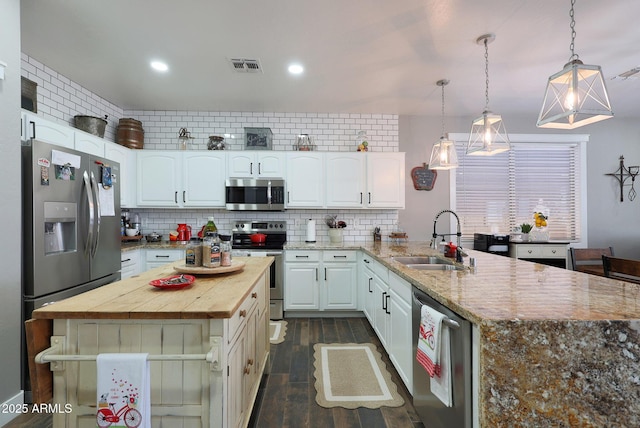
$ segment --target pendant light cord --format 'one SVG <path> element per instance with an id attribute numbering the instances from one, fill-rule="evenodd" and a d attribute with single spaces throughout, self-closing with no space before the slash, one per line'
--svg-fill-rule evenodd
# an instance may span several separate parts
<path id="1" fill-rule="evenodd" d="M 571 29 L 571 38 L 570 49 L 571 55 L 569 59 L 569 61 L 574 61 L 572 60 L 577 59 L 580 57 L 574 52 L 575 44 L 576 33 L 575 28 L 575 21 L 574 10 L 575 0 L 571 0 L 571 6 L 569 15 L 571 19 L 570 27 Z"/>
<path id="2" fill-rule="evenodd" d="M 442 129 L 442 131 L 441 135 L 443 139 L 444 138 L 445 130 L 445 104 L 444 87 L 446 83 L 443 83 L 441 86 L 442 92 L 441 90 L 442 95 L 441 100 L 442 98 L 442 109 L 441 107 L 442 119 L 441 123 Z"/>
<path id="3" fill-rule="evenodd" d="M 485 111 L 489 111 L 489 74 L 488 45 L 488 39 L 486 38 L 484 39 L 485 53 L 485 73 L 486 79 L 485 81 L 486 85 L 485 94 L 486 102 L 485 107 Z"/>

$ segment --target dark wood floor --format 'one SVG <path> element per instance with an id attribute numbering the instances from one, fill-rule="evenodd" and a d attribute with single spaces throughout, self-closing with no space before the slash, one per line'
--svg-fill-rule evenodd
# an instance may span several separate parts
<path id="1" fill-rule="evenodd" d="M 288 318 L 287 332 L 284 342 L 276 345 L 271 345 L 270 374 L 264 376 L 260 388 L 249 426 L 257 428 L 300 428 L 304 427 L 341 428 L 424 428 L 411 403 L 411 398 L 368 322 L 365 318 Z M 313 375 L 313 346 L 317 343 L 371 343 L 375 344 L 392 376 L 394 382 L 405 401 L 405 405 L 397 408 L 385 407 L 378 409 L 359 408 L 354 410 L 338 408 L 327 409 L 319 406 L 315 401 L 315 379 Z M 51 415 L 22 415 L 5 426 L 5 428 L 52 428 Z"/>
<path id="2" fill-rule="evenodd" d="M 261 385 L 258 400 L 254 408 L 250 426 L 258 428 L 338 427 L 343 428 L 359 427 L 366 428 L 414 428 L 423 427 L 412 405 L 412 400 L 370 325 L 365 318 L 288 318 L 287 332 L 283 343 L 271 346 L 271 368 L 269 376 L 265 376 Z M 315 401 L 316 391 L 314 385 L 313 346 L 317 343 L 371 343 L 375 344 L 392 376 L 394 382 L 405 401 L 405 405 L 397 408 L 385 407 L 378 409 L 357 408 L 352 410 L 337 407 L 328 409 L 319 406 Z"/>

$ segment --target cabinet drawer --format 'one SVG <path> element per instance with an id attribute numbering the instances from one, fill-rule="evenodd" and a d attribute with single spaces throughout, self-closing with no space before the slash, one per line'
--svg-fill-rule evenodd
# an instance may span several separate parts
<path id="1" fill-rule="evenodd" d="M 320 261 L 320 251 L 292 250 L 287 250 L 285 253 L 285 261 L 290 262 L 316 262 Z"/>
<path id="2" fill-rule="evenodd" d="M 263 284 L 259 283 L 252 290 L 229 320 L 227 324 L 227 332 L 226 336 L 229 344 L 233 342 L 251 313 L 252 310 L 257 306 L 259 298 L 261 294 L 259 290 Z"/>
<path id="3" fill-rule="evenodd" d="M 405 303 L 411 305 L 411 292 L 412 294 L 411 284 L 393 272 L 389 272 L 389 285 L 390 289 L 396 293 Z"/>
<path id="4" fill-rule="evenodd" d="M 517 245 L 517 258 L 543 258 L 542 246 L 540 245 Z"/>
<path id="5" fill-rule="evenodd" d="M 388 284 L 389 276 L 388 270 L 385 266 L 378 262 L 374 260 L 371 260 L 370 269 L 386 284 Z"/>
<path id="6" fill-rule="evenodd" d="M 337 262 L 341 261 L 346 262 L 355 262 L 357 257 L 357 251 L 323 251 L 323 261 L 328 262 Z"/>
<path id="7" fill-rule="evenodd" d="M 182 250 L 165 249 L 151 250 L 146 249 L 146 262 L 167 262 L 176 261 L 184 257 L 184 251 Z"/>
<path id="8" fill-rule="evenodd" d="M 543 245 L 542 248 L 542 256 L 545 258 L 559 258 L 566 259 L 566 246 L 562 245 L 563 246 L 553 245 Z"/>
<path id="9" fill-rule="evenodd" d="M 121 253 L 121 268 L 127 268 L 132 266 L 136 266 L 140 261 L 140 250 L 132 250 L 126 251 Z"/>

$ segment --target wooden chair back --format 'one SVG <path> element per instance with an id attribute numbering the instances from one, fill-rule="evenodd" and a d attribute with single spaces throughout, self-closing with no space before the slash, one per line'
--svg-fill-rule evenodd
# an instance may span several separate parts
<path id="1" fill-rule="evenodd" d="M 634 260 L 611 257 L 606 256 L 602 256 L 604 272 L 606 277 L 640 284 L 640 260 Z"/>
<path id="2" fill-rule="evenodd" d="M 573 270 L 597 275 L 604 276 L 602 256 L 607 256 L 611 257 L 615 255 L 612 247 L 606 248 L 570 248 L 570 256 Z"/>

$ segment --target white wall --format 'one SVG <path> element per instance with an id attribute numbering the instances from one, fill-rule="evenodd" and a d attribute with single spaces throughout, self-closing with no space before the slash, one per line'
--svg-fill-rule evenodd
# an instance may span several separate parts
<path id="1" fill-rule="evenodd" d="M 0 223 L 5 225 L 2 235 L 3 242 L 10 244 L 2 246 L 0 261 L 0 334 L 0 380 L 0 404 L 20 397 L 20 376 L 21 276 L 20 271 L 21 249 L 21 181 L 20 134 L 19 117 L 21 84 L 20 59 L 20 0 L 2 0 L 1 4 L 0 25 L 2 37 L 0 37 L 0 61 L 7 63 L 5 79 L 0 81 L 0 152 L 2 156 L 2 168 L 0 168 L 0 198 L 3 202 L 3 207 L 0 211 Z M 14 416 L 1 412 L 0 417 L 0 426 Z"/>
<path id="2" fill-rule="evenodd" d="M 536 117 L 514 117 L 502 112 L 508 133 L 565 133 L 590 134 L 590 139 L 587 145 L 587 190 L 588 232 L 589 241 L 583 245 L 593 247 L 613 246 L 617 256 L 628 258 L 640 259 L 640 196 L 631 202 L 627 196 L 630 186 L 624 188 L 624 202 L 619 202 L 619 186 L 614 178 L 604 175 L 616 171 L 619 165 L 619 156 L 624 155 L 626 165 L 640 165 L 640 123 L 636 120 L 622 119 L 617 117 L 571 131 L 542 130 L 535 127 Z M 433 229 L 433 219 L 440 210 L 450 207 L 449 186 L 449 171 L 439 171 L 434 191 L 415 191 L 411 181 L 407 180 L 406 209 L 399 212 L 399 222 L 413 240 L 420 240 L 424 237 L 429 237 Z M 401 116 L 399 120 L 400 142 L 400 151 L 407 152 L 406 174 L 423 162 L 428 163 L 431 147 L 439 139 L 441 131 L 441 119 L 421 116 Z M 448 133 L 468 133 L 472 118 L 447 118 L 445 128 Z M 443 220 L 442 230 L 447 230 L 447 224 Z M 438 231 L 441 226 L 438 220 Z M 636 187 L 640 194 L 640 186 Z"/>

